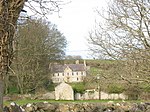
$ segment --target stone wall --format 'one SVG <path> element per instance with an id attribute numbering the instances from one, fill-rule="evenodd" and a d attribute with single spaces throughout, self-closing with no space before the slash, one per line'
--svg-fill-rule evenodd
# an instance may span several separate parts
<path id="1" fill-rule="evenodd" d="M 95 99 L 99 99 L 99 92 L 95 91 L 93 92 L 87 92 L 83 94 L 77 93 L 75 95 L 75 99 L 78 100 L 86 100 Z M 101 92 L 100 95 L 100 99 L 110 99 L 114 100 L 119 99 L 124 99 L 122 100 L 128 99 L 128 97 L 122 93 L 120 94 L 110 94 L 103 92 Z"/>
<path id="2" fill-rule="evenodd" d="M 73 91 L 72 89 L 68 91 L 68 89 L 63 87 L 63 88 L 60 89 L 59 87 L 58 90 L 52 92 L 48 92 L 44 94 L 39 94 L 33 95 L 29 94 L 23 95 L 8 95 L 4 97 L 4 101 L 14 101 L 18 99 L 32 99 L 47 100 L 55 100 L 53 99 L 60 100 L 94 100 L 99 99 L 99 93 L 97 91 L 93 92 L 87 92 L 83 94 L 79 93 L 75 93 L 75 96 Z M 128 99 L 128 97 L 122 93 L 123 94 L 110 94 L 103 92 L 102 91 L 100 95 L 101 99 L 109 99 L 113 100 L 120 99 L 124 99 L 122 100 Z M 144 100 L 148 100 L 150 98 L 148 97 Z M 144 99 L 144 98 L 140 98 L 143 99 Z M 147 96 L 146 94 L 145 98 L 146 96 Z"/>
<path id="3" fill-rule="evenodd" d="M 54 103 L 42 102 L 30 104 L 29 103 L 25 105 L 21 106 L 17 105 L 16 103 L 12 102 L 9 107 L 4 107 L 4 112 L 150 112 L 150 103 L 127 103 L 129 102 L 114 103 L 112 100 L 111 102 L 103 103 L 71 103 Z"/>
<path id="4" fill-rule="evenodd" d="M 48 92 L 39 96 L 37 99 L 48 100 L 48 99 L 53 100 L 55 99 L 55 91 L 51 92 Z"/>

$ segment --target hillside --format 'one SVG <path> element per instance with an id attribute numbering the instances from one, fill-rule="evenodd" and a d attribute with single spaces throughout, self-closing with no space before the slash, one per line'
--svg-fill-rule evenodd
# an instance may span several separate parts
<path id="1" fill-rule="evenodd" d="M 111 85 L 115 86 L 121 83 L 124 83 L 124 81 L 120 80 L 120 78 L 117 71 L 116 70 L 117 67 L 119 67 L 119 62 L 115 60 L 85 60 L 86 61 L 86 65 L 89 66 L 90 66 L 90 68 L 87 72 L 87 76 L 84 81 L 84 86 L 86 86 L 82 89 L 90 89 L 97 88 L 99 82 L 100 86 L 101 84 L 101 89 L 105 90 Z M 76 60 L 64 60 L 64 63 L 67 64 L 75 63 Z M 79 61 L 80 63 L 84 63 L 84 60 L 80 60 Z M 77 84 L 76 84 L 77 86 L 79 85 Z M 120 85 L 119 88 L 121 88 Z M 99 76 L 99 80 L 98 78 Z"/>
<path id="2" fill-rule="evenodd" d="M 111 72 L 114 72 L 114 69 L 118 67 L 118 64 L 119 62 L 115 60 L 85 60 L 86 61 L 86 65 L 90 67 L 90 70 L 88 71 L 90 75 L 91 75 L 95 76 L 99 74 L 100 75 L 101 74 L 105 74 L 105 75 L 109 73 L 110 74 L 114 74 Z M 75 63 L 76 60 L 64 60 L 64 64 L 68 64 Z M 84 60 L 80 60 L 79 61 L 80 63 L 84 63 Z"/>

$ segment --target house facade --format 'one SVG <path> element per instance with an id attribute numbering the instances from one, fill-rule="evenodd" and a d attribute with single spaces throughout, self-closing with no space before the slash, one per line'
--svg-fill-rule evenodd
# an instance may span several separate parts
<path id="1" fill-rule="evenodd" d="M 75 82 L 82 82 L 86 76 L 86 65 L 85 61 L 84 64 L 79 64 L 78 60 L 76 63 L 77 64 L 68 64 L 62 65 L 54 64 L 52 67 L 52 79 L 53 83 L 57 83 L 66 82 L 70 83 Z"/>

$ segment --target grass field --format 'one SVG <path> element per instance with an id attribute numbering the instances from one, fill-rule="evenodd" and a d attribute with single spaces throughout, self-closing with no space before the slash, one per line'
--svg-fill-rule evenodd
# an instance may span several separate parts
<path id="1" fill-rule="evenodd" d="M 110 101 L 114 101 L 112 102 L 117 103 L 122 102 L 122 100 L 76 100 L 72 101 L 60 100 L 59 101 L 53 100 L 18 100 L 16 101 L 6 101 L 4 102 L 4 106 L 8 105 L 12 102 L 16 102 L 17 104 L 22 105 L 30 103 L 44 102 L 55 103 L 85 103 L 83 102 L 92 103 L 106 103 Z M 148 101 L 134 100 L 125 100 L 125 102 L 137 103 L 142 102 L 150 102 Z"/>

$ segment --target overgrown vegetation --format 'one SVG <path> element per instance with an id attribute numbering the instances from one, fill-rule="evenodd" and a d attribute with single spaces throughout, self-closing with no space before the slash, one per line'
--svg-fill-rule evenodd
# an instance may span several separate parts
<path id="1" fill-rule="evenodd" d="M 117 84 L 110 84 L 109 86 L 108 84 L 107 91 L 109 93 L 115 93 L 119 94 L 124 92 L 125 89 L 124 89 L 123 85 Z"/>
<path id="2" fill-rule="evenodd" d="M 72 87 L 75 93 L 81 93 L 81 94 L 85 92 L 86 88 L 85 89 L 85 84 L 81 82 L 82 83 L 70 83 L 70 84 Z"/>

